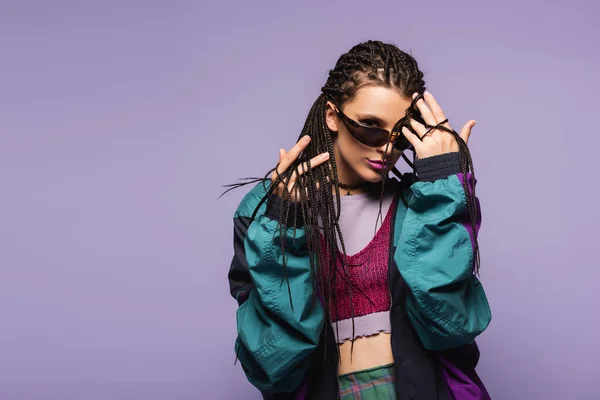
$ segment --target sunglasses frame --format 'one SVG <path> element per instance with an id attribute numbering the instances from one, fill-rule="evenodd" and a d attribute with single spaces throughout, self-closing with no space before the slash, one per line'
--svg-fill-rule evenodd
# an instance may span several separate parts
<path id="1" fill-rule="evenodd" d="M 409 107 L 406 111 L 406 115 L 397 122 L 391 132 L 386 129 L 379 127 L 368 126 L 352 119 L 342 112 L 338 106 L 334 104 L 334 108 L 336 112 L 341 118 L 351 134 L 357 141 L 369 147 L 379 147 L 387 143 L 391 142 L 397 150 L 403 151 L 411 149 L 412 145 L 408 141 L 401 133 L 402 127 L 407 127 L 413 134 L 417 134 L 410 124 L 410 119 L 413 119 L 420 123 L 425 125 L 425 122 L 422 117 L 420 112 L 416 106 L 417 101 L 423 98 L 423 94 L 419 94 L 411 103 Z M 351 127 L 363 129 L 370 131 L 385 131 L 387 139 L 380 144 L 372 144 L 366 143 L 355 133 Z"/>

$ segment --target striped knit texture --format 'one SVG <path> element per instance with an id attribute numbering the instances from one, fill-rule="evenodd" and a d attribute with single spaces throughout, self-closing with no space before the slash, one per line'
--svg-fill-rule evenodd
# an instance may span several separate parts
<path id="1" fill-rule="evenodd" d="M 333 273 L 337 273 L 335 290 L 337 301 L 337 310 L 333 309 L 333 306 L 329 307 L 330 319 L 334 322 L 378 312 L 390 310 L 390 299 L 388 285 L 388 268 L 390 237 L 393 211 L 396 205 L 394 201 L 390 207 L 381 227 L 380 227 L 371 241 L 365 248 L 356 254 L 347 257 L 348 269 L 347 273 L 352 283 L 352 289 L 348 283 L 348 277 L 344 276 L 342 260 L 343 255 L 338 251 L 337 267 L 335 272 L 324 268 L 321 272 L 319 279 L 325 279 L 325 285 L 332 281 Z M 322 251 L 324 256 L 323 265 L 329 265 L 329 253 L 326 243 L 322 236 L 321 241 Z"/>

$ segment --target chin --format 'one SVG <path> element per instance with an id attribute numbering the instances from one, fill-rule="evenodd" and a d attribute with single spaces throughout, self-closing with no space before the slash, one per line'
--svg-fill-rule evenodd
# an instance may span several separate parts
<path id="1" fill-rule="evenodd" d="M 383 179 L 381 172 L 373 171 L 375 170 L 371 170 L 363 174 L 360 174 L 362 179 L 365 181 L 372 183 L 377 183 L 382 181 Z"/>

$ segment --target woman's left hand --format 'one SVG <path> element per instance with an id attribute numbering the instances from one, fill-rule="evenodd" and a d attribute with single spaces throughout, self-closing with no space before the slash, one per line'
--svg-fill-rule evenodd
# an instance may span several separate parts
<path id="1" fill-rule="evenodd" d="M 419 138 L 407 128 L 403 127 L 402 132 L 415 149 L 417 157 L 421 159 L 446 153 L 455 152 L 459 150 L 458 144 L 455 138 L 452 134 L 441 129 L 431 129 L 427 134 L 428 128 L 413 119 L 410 119 L 411 126 L 419 136 Z M 427 103 L 422 98 L 417 102 L 417 106 L 426 124 L 431 126 L 435 126 L 446 119 L 443 111 L 435 99 L 430 93 L 426 91 L 424 97 Z M 466 143 L 476 122 L 475 120 L 471 120 L 464 125 L 459 135 Z M 441 126 L 452 129 L 447 121 Z M 419 94 L 415 93 L 413 99 Z"/>

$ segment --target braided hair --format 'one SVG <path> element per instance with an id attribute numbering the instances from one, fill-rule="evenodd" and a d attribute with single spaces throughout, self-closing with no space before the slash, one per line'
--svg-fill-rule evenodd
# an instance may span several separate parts
<path id="1" fill-rule="evenodd" d="M 252 217 L 254 219 L 259 209 L 282 181 L 283 189 L 278 227 L 281 240 L 280 245 L 283 256 L 282 284 L 286 282 L 291 306 L 293 307 L 292 295 L 287 277 L 286 242 L 285 232 L 292 227 L 295 238 L 298 217 L 302 220 L 309 254 L 314 307 L 317 293 L 325 304 L 329 320 L 337 320 L 336 279 L 344 279 L 352 291 L 346 257 L 341 257 L 342 269 L 338 267 L 339 254 L 347 255 L 339 224 L 340 200 L 340 188 L 331 132 L 326 123 L 327 101 L 340 106 L 354 98 L 358 89 L 366 85 L 378 85 L 398 90 L 404 97 L 411 98 L 413 93 L 423 94 L 425 90 L 424 74 L 420 71 L 416 60 L 393 44 L 370 40 L 354 46 L 346 53 L 341 55 L 309 112 L 298 140 L 307 135 L 311 137 L 310 143 L 286 171 L 277 174 L 277 178 L 269 184 L 266 193 L 257 206 Z M 471 224 L 474 232 L 478 211 L 473 186 L 469 186 L 467 175 L 470 171 L 475 182 L 472 160 L 467 145 L 456 132 L 452 131 L 459 144 L 461 171 L 465 177 L 463 181 Z M 392 152 L 386 150 L 382 178 L 379 218 L 382 217 L 381 212 L 385 182 L 390 172 Z M 292 201 L 292 192 L 287 189 L 289 180 L 305 161 L 309 167 L 296 181 L 294 189 L 298 195 L 296 201 Z M 228 191 L 241 186 L 258 182 L 269 183 L 268 178 L 278 167 L 269 170 L 264 178 L 246 178 L 246 182 L 227 185 Z M 310 159 L 324 152 L 329 152 L 330 162 L 311 168 Z M 400 194 L 411 183 L 410 174 L 402 174 L 394 167 L 391 171 L 399 177 L 402 187 Z M 329 274 L 330 280 L 317 279 L 319 273 L 328 268 L 338 273 Z M 476 248 L 476 271 L 479 266 L 478 245 L 475 237 Z M 354 311 L 351 305 L 351 309 L 354 331 Z M 414 168 L 413 164 L 403 155 L 408 164 Z M 325 240 L 326 246 L 321 247 L 321 240 Z M 329 265 L 321 265 L 326 259 Z M 402 199 L 406 206 L 406 199 L 401 195 Z"/>

